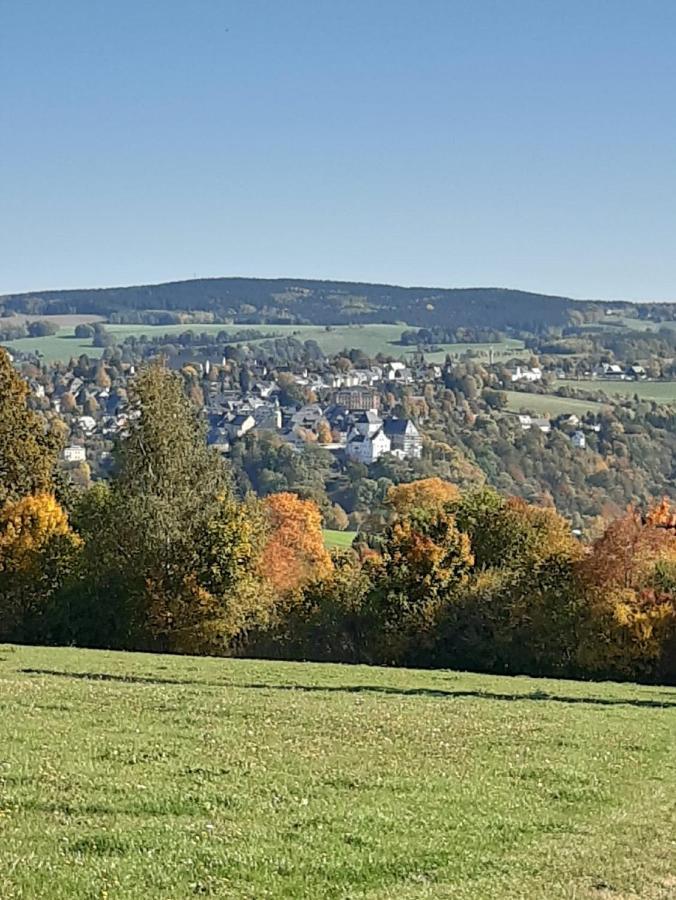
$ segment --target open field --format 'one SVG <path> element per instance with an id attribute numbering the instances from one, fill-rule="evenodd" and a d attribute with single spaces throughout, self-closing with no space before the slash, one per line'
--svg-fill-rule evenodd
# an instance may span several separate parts
<path id="1" fill-rule="evenodd" d="M 356 532 L 352 531 L 341 531 L 329 529 L 323 529 L 324 541 L 327 548 L 346 548 L 350 547 L 356 536 Z"/>
<path id="2" fill-rule="evenodd" d="M 5 900 L 63 900 L 73 898 L 168 900 L 198 896 L 226 898 L 327 898 L 499 900 L 668 900 L 676 890 L 676 689 L 343 666 L 278 663 L 4 646 L 0 650 L 0 896 Z"/>
<path id="3" fill-rule="evenodd" d="M 626 316 L 614 316 L 607 316 L 599 325 L 609 327 L 624 328 L 636 331 L 652 331 L 656 333 L 662 328 L 676 329 L 676 321 L 653 322 L 648 320 L 644 320 Z"/>
<path id="4" fill-rule="evenodd" d="M 0 324 L 5 325 L 19 324 L 26 322 L 44 321 L 46 320 L 62 328 L 71 329 L 80 324 L 92 323 L 105 321 L 105 317 L 94 314 L 78 314 L 48 315 L 16 314 L 12 316 L 0 319 Z"/>
<path id="5" fill-rule="evenodd" d="M 600 392 L 610 397 L 628 397 L 632 398 L 636 395 L 645 400 L 653 400 L 659 403 L 676 403 L 676 381 L 605 381 L 600 379 L 590 380 L 571 380 L 563 379 L 555 382 L 558 387 L 573 387 L 588 391 L 595 391 Z"/>
<path id="6" fill-rule="evenodd" d="M 346 349 L 358 348 L 372 356 L 381 353 L 395 357 L 405 357 L 415 350 L 398 343 L 405 325 L 380 324 L 343 326 L 251 325 L 182 325 L 160 326 L 134 325 L 107 325 L 107 330 L 118 336 L 120 341 L 129 336 L 177 335 L 186 332 L 217 334 L 222 331 L 233 333 L 240 330 L 257 331 L 263 336 L 271 334 L 278 336 L 293 336 L 302 341 L 315 339 L 328 356 Z M 5 343 L 8 349 L 22 352 L 41 353 L 46 361 L 67 360 L 85 353 L 92 357 L 100 356 L 103 349 L 92 347 L 90 339 L 81 340 L 74 337 L 74 323 L 62 327 L 56 335 L 39 338 L 25 338 Z M 523 346 L 521 341 L 509 340 L 499 344 L 443 344 L 440 351 L 425 355 L 429 361 L 443 361 L 447 353 L 460 355 L 472 349 L 487 357 L 489 347 L 493 346 L 495 359 L 510 357 Z M 54 320 L 61 317 L 42 317 Z"/>
<path id="7" fill-rule="evenodd" d="M 603 405 L 599 402 L 564 398 L 549 394 L 534 394 L 517 391 L 506 391 L 508 402 L 507 409 L 517 412 L 529 410 L 541 415 L 548 415 L 555 416 L 567 414 L 575 414 L 580 415 L 589 412 L 599 412 Z"/>

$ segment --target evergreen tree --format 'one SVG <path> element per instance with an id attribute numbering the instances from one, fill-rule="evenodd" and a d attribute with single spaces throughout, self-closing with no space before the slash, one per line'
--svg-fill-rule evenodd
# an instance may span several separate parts
<path id="1" fill-rule="evenodd" d="M 196 411 L 184 391 L 181 376 L 155 364 L 138 375 L 131 391 L 132 413 L 129 430 L 116 451 L 116 472 L 109 490 L 96 489 L 96 497 L 83 503 L 77 523 L 86 539 L 89 579 L 97 609 L 104 603 L 109 610 L 96 624 L 101 633 L 87 640 L 103 643 L 187 652 L 220 652 L 264 607 L 265 592 L 256 590 L 259 516 L 232 497 L 227 470 L 219 456 L 208 448 Z"/>

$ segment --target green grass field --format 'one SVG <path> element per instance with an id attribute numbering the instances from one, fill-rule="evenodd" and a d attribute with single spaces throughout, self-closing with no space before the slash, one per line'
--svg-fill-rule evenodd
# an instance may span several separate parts
<path id="1" fill-rule="evenodd" d="M 324 541 L 327 548 L 340 548 L 342 549 L 350 547 L 357 533 L 353 531 L 341 531 L 329 529 L 323 529 Z"/>
<path id="2" fill-rule="evenodd" d="M 0 647 L 0 896 L 5 900 L 61 900 L 65 898 L 169 900 L 199 896 L 226 898 L 327 898 L 497 900 L 669 900 L 676 892 L 676 690 L 395 669 L 169 657 L 94 651 Z"/>
<path id="3" fill-rule="evenodd" d="M 580 415 L 589 412 L 599 412 L 603 405 L 599 402 L 564 398 L 549 394 L 533 394 L 517 391 L 506 391 L 508 399 L 507 409 L 516 412 L 529 410 L 541 415 L 557 416 L 567 414 L 575 414 Z"/>
<path id="4" fill-rule="evenodd" d="M 676 381 L 583 381 L 577 382 L 559 381 L 558 384 L 574 385 L 590 391 L 601 390 L 609 396 L 632 397 L 636 394 L 643 400 L 654 400 L 658 403 L 676 403 Z"/>
<path id="5" fill-rule="evenodd" d="M 216 334 L 222 331 L 234 332 L 245 329 L 259 332 L 263 335 L 271 334 L 295 337 L 302 341 L 315 339 L 327 355 L 333 355 L 345 349 L 359 348 L 373 357 L 379 353 L 396 357 L 405 356 L 413 352 L 414 348 L 402 346 L 398 342 L 406 325 L 379 324 L 342 326 L 331 326 L 329 330 L 322 326 L 264 325 L 220 325 L 184 325 L 158 326 L 106 325 L 107 330 L 118 336 L 120 341 L 129 336 L 177 335 L 189 330 L 197 334 L 204 333 Z M 4 344 L 10 350 L 42 354 L 46 361 L 67 360 L 85 353 L 92 357 L 100 356 L 103 349 L 92 347 L 91 339 L 80 340 L 74 336 L 73 325 L 64 325 L 56 335 L 39 338 L 24 338 Z M 513 356 L 523 345 L 521 341 L 509 340 L 499 344 L 445 344 L 440 351 L 425 355 L 430 362 L 442 362 L 447 354 L 461 355 L 471 349 L 487 357 L 489 346 L 493 346 L 495 359 Z"/>

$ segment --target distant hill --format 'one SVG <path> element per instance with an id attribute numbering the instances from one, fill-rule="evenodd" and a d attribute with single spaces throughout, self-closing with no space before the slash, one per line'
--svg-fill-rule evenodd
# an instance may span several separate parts
<path id="1" fill-rule="evenodd" d="M 255 322 L 312 324 L 387 323 L 400 322 L 419 327 L 442 326 L 484 326 L 536 330 L 549 325 L 563 325 L 570 321 L 570 313 L 577 308 L 583 312 L 593 304 L 587 301 L 500 288 L 474 288 L 448 289 L 300 279 L 215 278 L 115 288 L 44 291 L 0 297 L 0 305 L 5 311 L 36 315 L 57 314 L 61 315 L 92 314 L 113 317 L 118 321 L 134 321 L 135 316 L 146 311 L 186 312 L 203 311 L 214 314 L 218 320 L 229 318 L 237 322 Z"/>

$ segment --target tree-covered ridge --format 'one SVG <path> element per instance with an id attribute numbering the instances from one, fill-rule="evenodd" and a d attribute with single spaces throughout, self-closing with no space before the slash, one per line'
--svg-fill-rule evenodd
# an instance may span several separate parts
<path id="1" fill-rule="evenodd" d="M 374 323 L 405 322 L 412 326 L 483 327 L 488 321 L 495 329 L 518 328 L 537 331 L 549 325 L 565 325 L 570 319 L 570 312 L 578 309 L 582 317 L 591 304 L 568 298 L 500 288 L 469 288 L 447 289 L 299 279 L 212 278 L 132 287 L 48 291 L 0 296 L 0 306 L 9 312 L 33 314 L 99 314 L 117 321 L 151 321 L 146 315 L 160 311 L 201 311 L 214 314 L 219 321 L 230 319 L 239 322 L 286 322 L 311 324 Z"/>

